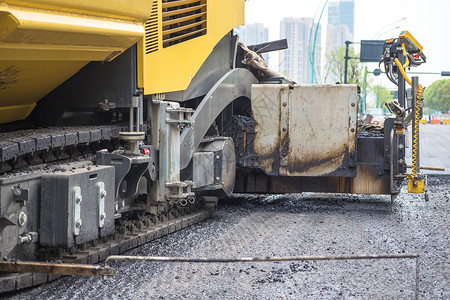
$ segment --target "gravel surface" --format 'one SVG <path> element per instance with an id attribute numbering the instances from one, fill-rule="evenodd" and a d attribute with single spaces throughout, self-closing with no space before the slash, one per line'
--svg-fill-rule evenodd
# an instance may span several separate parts
<path id="1" fill-rule="evenodd" d="M 429 182 L 430 201 L 425 203 L 422 195 L 408 195 L 405 188 L 392 205 L 389 197 L 315 194 L 235 197 L 233 203 L 221 204 L 213 218 L 202 223 L 163 238 L 127 253 L 133 255 L 204 257 L 331 255 L 419 253 L 420 299 L 450 299 L 449 221 L 450 201 L 450 175 L 430 177 Z M 351 299 L 414 299 L 416 267 L 415 260 L 407 259 L 391 260 L 377 260 L 264 263 L 210 264 L 127 262 L 116 262 L 117 275 L 106 281 L 100 278 L 66 277 L 52 283 L 11 295 L 11 299 Z"/>

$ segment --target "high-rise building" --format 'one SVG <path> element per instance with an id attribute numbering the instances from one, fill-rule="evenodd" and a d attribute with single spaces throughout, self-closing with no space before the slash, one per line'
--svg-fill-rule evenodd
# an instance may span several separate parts
<path id="1" fill-rule="evenodd" d="M 247 24 L 244 26 L 239 26 L 240 32 L 240 40 L 247 44 L 248 45 L 253 45 L 263 43 L 268 41 L 268 28 L 266 27 L 261 23 L 257 23 L 253 24 Z"/>
<path id="2" fill-rule="evenodd" d="M 354 33 L 354 0 L 342 0 L 335 2 L 330 2 L 328 5 L 328 24 L 333 25 L 347 25 L 349 31 L 352 36 Z"/>
<path id="3" fill-rule="evenodd" d="M 327 51 L 331 51 L 332 50 L 340 47 L 345 46 L 345 41 L 353 41 L 353 36 L 346 25 L 336 25 L 328 24 L 327 29 Z"/>
<path id="4" fill-rule="evenodd" d="M 354 0 L 341 0 L 333 2 L 329 2 L 328 7 L 328 16 L 327 37 L 326 50 L 327 54 L 336 49 L 340 47 L 344 47 L 346 41 L 353 41 L 354 37 Z M 341 80 L 333 74 L 329 74 L 325 76 L 327 77 L 327 82 L 335 82 Z"/>
<path id="5" fill-rule="evenodd" d="M 268 38 L 268 28 L 266 27 L 261 23 L 257 23 L 253 24 L 247 24 L 244 26 L 239 26 L 240 35 L 240 39 L 239 40 L 243 42 L 247 45 L 254 45 L 264 43 L 269 41 Z M 266 61 L 268 64 L 268 56 L 266 52 L 263 56 L 263 57 Z"/>
<path id="6" fill-rule="evenodd" d="M 280 37 L 288 39 L 288 49 L 281 51 L 279 60 L 280 66 L 280 72 L 300 83 L 311 83 L 311 67 L 313 60 L 312 55 L 308 55 L 310 51 L 311 53 L 317 24 L 313 23 L 313 18 L 284 18 L 280 24 Z M 321 54 L 321 30 L 319 24 L 316 41 L 314 60 L 315 79 L 320 78 Z"/>

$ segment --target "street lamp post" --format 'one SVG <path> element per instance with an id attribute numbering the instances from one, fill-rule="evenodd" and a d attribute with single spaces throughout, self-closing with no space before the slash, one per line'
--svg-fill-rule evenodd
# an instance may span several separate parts
<path id="1" fill-rule="evenodd" d="M 348 55 L 349 49 L 349 45 L 352 44 L 357 44 L 356 42 L 346 41 L 345 40 L 346 48 L 346 53 L 344 59 L 345 57 L 345 64 L 344 79 L 344 83 L 347 84 L 348 66 L 348 60 L 351 59 L 360 59 L 357 57 L 349 57 Z"/>
<path id="2" fill-rule="evenodd" d="M 314 39 L 313 43 L 312 60 L 312 70 L 311 74 L 312 78 L 311 79 L 311 83 L 314 83 L 314 77 L 315 59 L 315 49 L 316 41 L 318 30 L 322 16 L 323 13 L 326 6 L 328 2 L 328 0 L 326 0 L 326 1 L 323 6 L 322 9 L 319 19 L 316 26 Z M 314 20 L 312 25 L 313 27 L 314 25 Z"/>

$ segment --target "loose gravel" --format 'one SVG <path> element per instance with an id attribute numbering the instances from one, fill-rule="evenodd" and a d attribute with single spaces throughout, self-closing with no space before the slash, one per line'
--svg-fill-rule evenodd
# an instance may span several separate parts
<path id="1" fill-rule="evenodd" d="M 202 257 L 242 257 L 320 255 L 385 254 L 419 253 L 420 299 L 450 299 L 449 221 L 450 203 L 450 176 L 434 176 L 429 178 L 430 202 L 424 202 L 423 195 L 407 194 L 406 187 L 392 205 L 389 197 L 315 194 L 259 196 L 236 196 L 226 203 L 222 201 L 214 217 L 206 221 L 131 251 L 127 255 Z M 112 264 L 117 270 L 117 275 L 107 280 L 96 278 L 66 277 L 52 283 L 11 295 L 10 299 L 414 299 L 416 268 L 416 261 L 409 259 L 367 260 L 306 262 L 210 264 L 127 262 L 116 262 Z"/>

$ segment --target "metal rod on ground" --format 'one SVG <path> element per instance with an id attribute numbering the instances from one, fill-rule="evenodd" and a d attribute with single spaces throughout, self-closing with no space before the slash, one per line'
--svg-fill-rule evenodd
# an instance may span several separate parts
<path id="1" fill-rule="evenodd" d="M 0 261 L 0 272 L 29 273 L 27 272 L 37 273 L 60 274 L 69 275 L 92 276 L 110 276 L 115 275 L 115 269 L 105 266 L 78 264 L 73 264 L 63 263 L 59 264 L 55 263 L 37 262 L 33 262 L 5 261 Z"/>
<path id="2" fill-rule="evenodd" d="M 113 255 L 108 257 L 105 261 L 105 266 L 108 266 L 109 261 L 116 261 L 120 260 L 129 261 L 142 261 L 165 262 L 177 262 L 200 263 L 224 263 L 247 262 L 270 262 L 293 261 L 307 261 L 312 260 L 316 261 L 325 260 L 356 260 L 367 259 L 371 260 L 376 259 L 414 259 L 420 256 L 417 254 L 385 254 L 383 255 L 354 255 L 332 256 L 305 256 L 283 257 L 252 257 L 230 258 L 197 258 L 175 257 L 138 256 L 131 256 Z"/>
<path id="3" fill-rule="evenodd" d="M 369 260 L 386 259 L 415 259 L 416 264 L 415 285 L 415 299 L 418 299 L 419 295 L 419 254 L 385 254 L 381 255 L 353 255 L 331 256 L 305 256 L 283 257 L 252 257 L 230 258 L 197 258 L 175 257 L 136 256 L 125 256 L 117 255 L 109 256 L 105 261 L 105 267 L 109 267 L 108 263 L 113 260 L 116 261 L 120 260 L 125 261 L 141 261 L 164 262 L 175 262 L 198 263 L 226 263 L 249 262 L 271 262 L 294 261 L 307 261 L 352 260 L 361 260 L 365 259 Z"/>
<path id="4" fill-rule="evenodd" d="M 419 298 L 419 285 L 420 281 L 419 268 L 419 255 L 416 259 L 416 268 L 415 285 L 415 299 L 418 300 Z"/>

